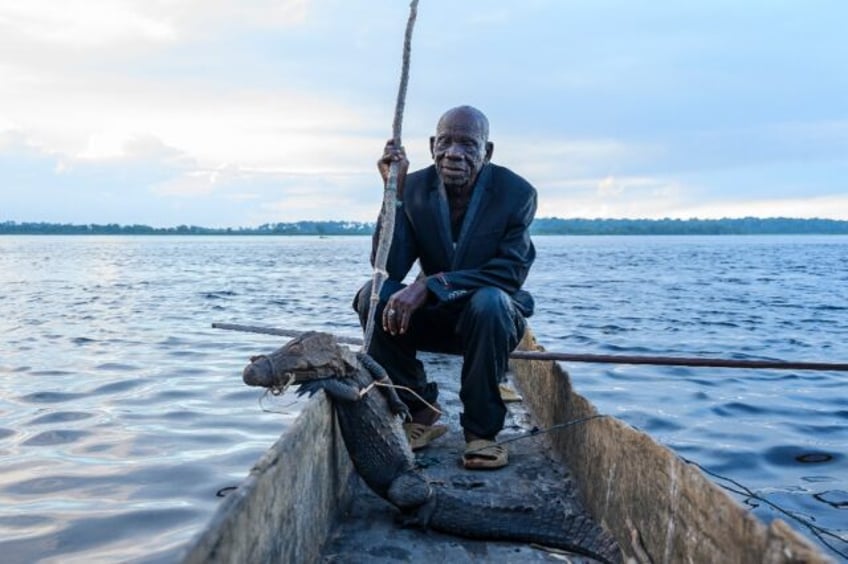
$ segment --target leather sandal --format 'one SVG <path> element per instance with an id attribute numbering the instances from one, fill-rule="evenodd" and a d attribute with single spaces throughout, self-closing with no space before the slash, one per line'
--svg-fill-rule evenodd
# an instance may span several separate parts
<path id="1" fill-rule="evenodd" d="M 464 468 L 473 470 L 484 469 L 495 469 L 505 467 L 508 463 L 508 451 L 506 447 L 492 440 L 482 439 L 476 439 L 467 442 L 463 456 L 463 462 Z"/>
<path id="2" fill-rule="evenodd" d="M 426 425 L 419 423 L 412 422 L 403 424 L 403 428 L 410 446 L 413 451 L 419 450 L 429 445 L 432 441 L 446 433 L 449 428 L 445 425 Z"/>
<path id="3" fill-rule="evenodd" d="M 506 383 L 500 383 L 499 386 L 499 391 L 501 399 L 506 403 L 513 402 L 521 402 L 523 399 L 521 395 L 514 389 Z"/>

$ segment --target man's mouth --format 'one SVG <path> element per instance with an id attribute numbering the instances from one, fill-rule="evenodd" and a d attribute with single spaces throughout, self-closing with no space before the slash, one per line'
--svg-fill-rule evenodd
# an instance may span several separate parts
<path id="1" fill-rule="evenodd" d="M 463 175 L 466 174 L 466 170 L 460 167 L 442 166 L 441 169 L 442 172 L 453 176 Z"/>

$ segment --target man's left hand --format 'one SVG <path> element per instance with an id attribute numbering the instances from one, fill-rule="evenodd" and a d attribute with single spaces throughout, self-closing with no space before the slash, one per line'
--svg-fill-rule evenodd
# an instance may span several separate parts
<path id="1" fill-rule="evenodd" d="M 383 329 L 393 335 L 402 335 L 407 332 L 412 314 L 427 301 L 428 290 L 426 284 L 426 279 L 420 279 L 393 294 L 389 299 L 383 313 L 382 319 Z"/>

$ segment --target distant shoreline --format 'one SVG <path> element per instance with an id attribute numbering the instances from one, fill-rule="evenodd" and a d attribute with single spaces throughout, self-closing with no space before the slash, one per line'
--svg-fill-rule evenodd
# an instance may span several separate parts
<path id="1" fill-rule="evenodd" d="M 848 235 L 848 220 L 785 218 L 748 218 L 704 219 L 579 219 L 539 218 L 531 225 L 531 234 L 536 235 Z M 334 221 L 304 221 L 285 223 L 266 224 L 251 228 L 216 228 L 182 225 L 174 227 L 158 228 L 145 225 L 92 224 L 81 225 L 40 222 L 24 222 L 0 221 L 0 235 L 186 235 L 203 236 L 222 235 L 245 236 L 369 236 L 374 233 L 375 223 Z"/>

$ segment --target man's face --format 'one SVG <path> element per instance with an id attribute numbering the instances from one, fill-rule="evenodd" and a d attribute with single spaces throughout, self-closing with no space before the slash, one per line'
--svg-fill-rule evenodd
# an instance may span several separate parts
<path id="1" fill-rule="evenodd" d="M 437 127 L 436 136 L 431 138 L 431 150 L 437 171 L 446 188 L 462 188 L 472 185 L 483 165 L 489 160 L 491 144 L 487 141 L 484 128 L 478 116 L 469 111 L 452 111 L 442 117 Z"/>

